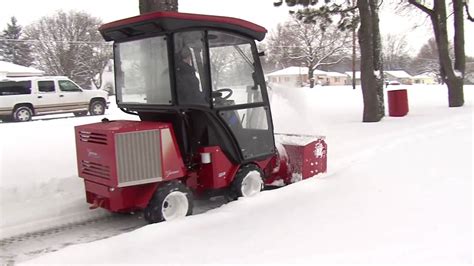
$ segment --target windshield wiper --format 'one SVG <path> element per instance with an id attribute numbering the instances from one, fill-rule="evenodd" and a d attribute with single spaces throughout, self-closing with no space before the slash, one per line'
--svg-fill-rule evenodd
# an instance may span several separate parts
<path id="1" fill-rule="evenodd" d="M 247 63 L 252 69 L 253 70 L 255 70 L 254 66 L 252 62 L 245 54 L 239 46 L 235 45 L 233 46 L 236 50 L 244 59 Z"/>

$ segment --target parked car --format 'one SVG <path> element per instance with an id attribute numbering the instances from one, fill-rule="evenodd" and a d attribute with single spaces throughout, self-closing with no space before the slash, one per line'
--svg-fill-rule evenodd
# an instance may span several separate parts
<path id="1" fill-rule="evenodd" d="M 64 113 L 72 113 L 76 116 L 95 115 L 102 115 L 108 107 L 108 93 L 102 90 L 85 90 L 66 77 L 60 76 L 45 76 L 42 77 L 11 78 L 0 80 L 0 119 L 4 121 L 12 121 L 21 122 L 31 120 L 33 116 L 42 115 Z"/>

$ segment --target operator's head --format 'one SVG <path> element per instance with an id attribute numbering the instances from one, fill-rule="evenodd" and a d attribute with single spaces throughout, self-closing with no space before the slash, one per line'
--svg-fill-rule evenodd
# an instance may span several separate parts
<path id="1" fill-rule="evenodd" d="M 181 59 L 185 62 L 191 65 L 192 55 L 191 51 L 189 47 L 183 47 L 181 50 L 180 55 Z"/>

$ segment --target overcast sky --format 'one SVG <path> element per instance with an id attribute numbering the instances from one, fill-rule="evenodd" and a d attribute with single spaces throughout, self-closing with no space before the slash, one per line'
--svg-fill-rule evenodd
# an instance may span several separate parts
<path id="1" fill-rule="evenodd" d="M 4 29 L 11 16 L 15 16 L 18 20 L 20 25 L 24 26 L 44 16 L 49 15 L 60 9 L 65 10 L 75 9 L 84 11 L 102 19 L 104 23 L 132 16 L 139 15 L 138 0 L 15 0 L 2 0 L 0 11 L 0 29 Z M 179 11 L 184 12 L 229 16 L 241 18 L 262 25 L 270 31 L 276 24 L 285 20 L 288 16 L 288 7 L 273 8 L 273 0 L 235 0 L 231 1 L 221 0 L 179 0 Z M 432 29 L 429 20 L 424 19 L 424 15 L 406 16 L 395 16 L 390 8 L 386 8 L 380 15 L 382 33 L 405 34 L 412 50 L 417 51 L 432 35 Z M 474 57 L 474 23 L 465 21 L 466 54 Z M 422 27 L 414 28 L 415 24 Z M 471 13 L 474 13 L 473 7 Z"/>

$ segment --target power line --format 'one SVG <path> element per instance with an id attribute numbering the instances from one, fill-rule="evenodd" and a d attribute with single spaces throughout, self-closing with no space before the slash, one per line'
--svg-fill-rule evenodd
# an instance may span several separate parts
<path id="1" fill-rule="evenodd" d="M 78 44 L 91 44 L 108 45 L 112 46 L 112 43 L 108 42 L 102 42 L 82 41 L 76 41 L 56 40 L 48 40 L 48 41 L 33 39 L 16 39 L 0 38 L 0 42 L 2 41 L 9 42 L 13 42 L 32 43 L 40 43 L 44 42 L 53 43 L 59 43 Z"/>

